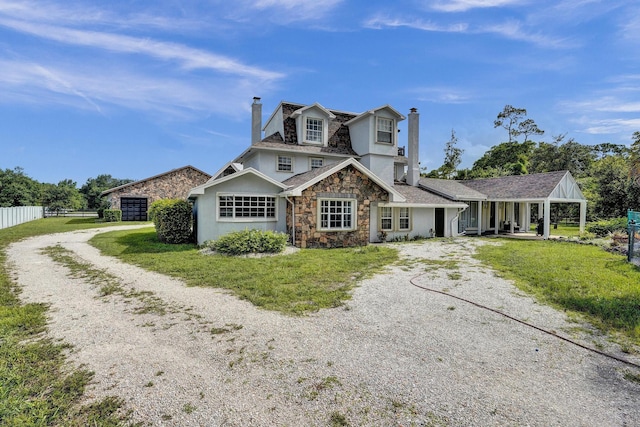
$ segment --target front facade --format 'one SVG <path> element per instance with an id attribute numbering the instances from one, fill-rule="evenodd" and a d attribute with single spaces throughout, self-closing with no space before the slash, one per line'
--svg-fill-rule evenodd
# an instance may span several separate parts
<path id="1" fill-rule="evenodd" d="M 398 123 L 406 118 L 388 104 L 359 114 L 328 109 L 317 103 L 310 105 L 281 102 L 263 126 L 261 105 L 257 97 L 253 104 L 252 143 L 249 148 L 228 163 L 206 183 L 192 189 L 189 197 L 195 202 L 197 243 L 201 244 L 208 240 L 214 240 L 231 231 L 252 228 L 273 230 L 288 233 L 292 244 L 303 248 L 356 246 L 379 241 L 435 236 L 458 235 L 457 216 L 467 205 L 463 202 L 448 200 L 417 187 L 417 178 L 409 185 L 408 171 L 418 171 L 418 135 L 409 135 L 408 157 L 398 141 Z M 417 130 L 418 113 L 413 109 L 409 115 L 409 127 Z"/>
<path id="2" fill-rule="evenodd" d="M 107 200 L 111 209 L 121 209 L 123 221 L 144 221 L 148 219 L 147 211 L 150 205 L 157 200 L 178 198 L 185 199 L 192 188 L 205 182 L 210 179 L 210 175 L 192 166 L 185 166 L 161 174 L 113 188 L 103 192 L 101 196 L 107 196 Z"/>
<path id="3" fill-rule="evenodd" d="M 280 102 L 263 127 L 260 98 L 254 98 L 252 109 L 252 128 L 251 145 L 236 158 L 231 160 L 205 183 L 190 190 L 189 197 L 194 203 L 197 244 L 214 240 L 227 233 L 248 228 L 286 232 L 295 246 L 306 248 L 355 246 L 375 242 L 410 239 L 418 237 L 448 237 L 466 233 L 480 234 L 489 231 L 528 229 L 530 203 L 541 203 L 548 222 L 549 203 L 560 200 L 587 203 L 568 172 L 554 173 L 544 178 L 528 174 L 523 180 L 469 181 L 462 182 L 420 178 L 418 157 L 419 147 L 419 114 L 413 108 L 408 116 L 407 150 L 398 144 L 398 123 L 406 118 L 392 107 L 386 105 L 360 113 L 352 113 L 329 109 L 317 103 L 309 105 Z"/>

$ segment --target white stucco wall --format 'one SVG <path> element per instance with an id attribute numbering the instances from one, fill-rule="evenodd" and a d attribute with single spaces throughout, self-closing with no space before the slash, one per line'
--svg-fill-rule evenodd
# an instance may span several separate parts
<path id="1" fill-rule="evenodd" d="M 202 244 L 207 240 L 214 240 L 227 233 L 247 229 L 273 230 L 282 232 L 286 232 L 286 200 L 280 197 L 276 197 L 276 221 L 268 221 L 239 220 L 231 221 L 218 221 L 217 198 L 218 193 L 230 193 L 242 195 L 265 195 L 274 196 L 282 190 L 269 182 L 263 180 L 258 177 L 245 175 L 242 179 L 230 180 L 206 189 L 204 194 L 197 197 L 196 205 L 197 215 L 197 244 Z"/>

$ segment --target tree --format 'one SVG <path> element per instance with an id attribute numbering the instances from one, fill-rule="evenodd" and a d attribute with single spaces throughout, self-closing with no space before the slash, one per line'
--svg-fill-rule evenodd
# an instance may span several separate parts
<path id="1" fill-rule="evenodd" d="M 585 146 L 571 138 L 566 142 L 562 142 L 567 134 L 562 134 L 553 137 L 553 142 L 549 143 L 543 142 L 539 142 L 538 147 L 533 150 L 530 159 L 529 173 L 538 173 L 563 170 L 568 170 L 576 178 L 580 178 L 588 174 L 590 166 L 596 158 L 593 146 Z"/>
<path id="2" fill-rule="evenodd" d="M 0 170 L 0 207 L 29 206 L 40 205 L 41 184 L 26 175 L 21 167 L 17 167 L 12 170 L 8 169 L 4 170 Z"/>
<path id="3" fill-rule="evenodd" d="M 104 191 L 133 181 L 129 179 L 117 179 L 108 174 L 102 174 L 94 178 L 89 178 L 83 186 L 79 190 L 86 200 L 86 204 L 89 209 L 93 209 L 106 208 L 106 202 L 102 196 L 99 195 Z"/>
<path id="4" fill-rule="evenodd" d="M 503 127 L 508 132 L 508 142 L 516 142 L 519 136 L 524 135 L 523 143 L 528 142 L 531 135 L 541 135 L 545 132 L 539 128 L 533 119 L 524 119 L 527 115 L 526 109 L 514 107 L 510 105 L 506 105 L 501 113 L 499 113 L 494 123 L 494 128 Z"/>
<path id="5" fill-rule="evenodd" d="M 529 159 L 536 144 L 531 141 L 521 143 L 515 142 L 505 142 L 494 146 L 479 159 L 474 163 L 471 172 L 471 176 L 482 176 L 481 170 L 492 170 L 495 172 L 489 176 L 519 175 L 528 173 L 528 167 Z"/>
<path id="6" fill-rule="evenodd" d="M 79 209 L 83 207 L 84 201 L 82 196 L 76 187 L 76 183 L 69 179 L 64 180 L 59 182 L 58 185 L 50 184 L 44 184 L 43 195 L 42 200 L 43 204 L 49 211 L 58 213 L 64 210 L 71 209 Z"/>
<path id="7" fill-rule="evenodd" d="M 591 175 L 594 181 L 596 189 L 596 195 L 592 201 L 594 204 L 593 214 L 600 218 L 611 218 L 625 216 L 628 205 L 629 176 L 627 159 L 621 156 L 607 156 L 596 161 L 591 169 Z"/>
<path id="8" fill-rule="evenodd" d="M 443 178 L 444 177 L 447 179 L 451 179 L 456 171 L 461 162 L 461 157 L 464 151 L 456 146 L 458 142 L 458 139 L 456 135 L 454 130 L 452 128 L 451 134 L 451 138 L 446 144 L 444 151 L 445 153 L 445 157 L 443 165 L 441 166 Z"/>
<path id="9" fill-rule="evenodd" d="M 640 187 L 640 131 L 635 131 L 632 137 L 633 141 L 630 150 L 630 172 L 633 182 L 636 186 Z"/>

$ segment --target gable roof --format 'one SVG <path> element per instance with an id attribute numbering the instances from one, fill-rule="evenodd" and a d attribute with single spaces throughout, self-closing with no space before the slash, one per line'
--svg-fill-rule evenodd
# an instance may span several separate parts
<path id="1" fill-rule="evenodd" d="M 103 196 L 119 190 L 145 182 L 157 179 L 172 173 L 187 169 L 191 169 L 211 178 L 211 175 L 201 170 L 190 165 L 189 165 L 178 168 L 169 171 L 140 180 L 131 182 L 126 184 L 103 191 L 100 195 Z"/>
<path id="2" fill-rule="evenodd" d="M 300 108 L 291 113 L 291 116 L 297 116 L 301 115 L 307 110 L 311 109 L 316 108 L 322 111 L 327 117 L 331 119 L 335 119 L 336 117 L 332 112 L 320 104 L 316 102 L 317 103 Z"/>
<path id="3" fill-rule="evenodd" d="M 352 166 L 370 178 L 374 182 L 390 194 L 390 201 L 398 202 L 402 202 L 406 200 L 403 195 L 374 174 L 368 169 L 354 158 L 350 158 L 338 163 L 330 164 L 292 177 L 282 182 L 290 188 L 281 194 L 285 196 L 300 196 L 305 189 L 341 170 L 348 166 Z"/>
<path id="4" fill-rule="evenodd" d="M 519 175 L 491 178 L 470 180 L 460 182 L 465 186 L 484 194 L 490 199 L 510 200 L 511 199 L 544 199 L 552 197 L 567 199 L 584 199 L 584 197 L 578 188 L 576 182 L 568 171 L 556 171 L 544 173 L 525 175 Z M 556 191 L 561 182 L 570 187 L 574 186 L 570 194 L 567 192 L 563 195 Z"/>
<path id="5" fill-rule="evenodd" d="M 225 165 L 212 175 L 209 181 L 212 181 L 230 174 L 238 172 L 243 170 L 243 164 L 231 161 L 225 164 Z"/>
<path id="6" fill-rule="evenodd" d="M 273 179 L 253 168 L 247 168 L 240 171 L 214 180 L 210 180 L 203 184 L 195 187 L 191 189 L 188 195 L 188 198 L 199 195 L 204 195 L 206 189 L 231 180 L 237 179 L 245 175 L 251 174 L 272 184 L 283 189 L 289 188 L 288 186 L 274 179 Z"/>
<path id="7" fill-rule="evenodd" d="M 391 111 L 398 121 L 404 120 L 405 116 L 388 104 L 372 109 L 359 114 L 345 123 L 347 125 L 354 123 L 366 117 L 373 115 L 377 112 L 385 109 Z"/>

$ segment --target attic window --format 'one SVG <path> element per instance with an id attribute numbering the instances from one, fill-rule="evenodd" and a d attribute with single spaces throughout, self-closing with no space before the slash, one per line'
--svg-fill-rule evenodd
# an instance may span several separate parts
<path id="1" fill-rule="evenodd" d="M 377 137 L 376 141 L 380 143 L 393 144 L 393 120 L 387 118 L 377 117 Z"/>
<path id="2" fill-rule="evenodd" d="M 313 143 L 323 143 L 323 120 L 315 118 L 306 118 L 306 130 L 305 141 Z"/>

